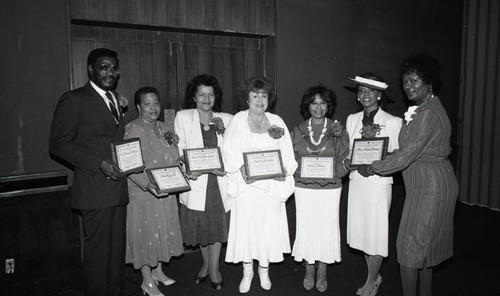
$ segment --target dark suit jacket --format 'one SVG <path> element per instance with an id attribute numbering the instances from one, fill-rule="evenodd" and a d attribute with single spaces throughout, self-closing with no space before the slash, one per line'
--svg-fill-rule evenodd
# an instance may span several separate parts
<path id="1" fill-rule="evenodd" d="M 72 189 L 71 206 L 76 209 L 87 210 L 126 204 L 128 200 L 127 181 L 125 177 L 118 181 L 108 180 L 99 168 L 104 159 L 112 160 L 111 147 L 111 142 L 123 139 L 124 131 L 124 125 L 123 116 L 121 116 L 120 123 L 116 125 L 112 115 L 102 98 L 92 87 L 89 81 L 85 86 L 65 93 L 60 99 L 56 107 L 53 118 L 49 142 L 49 150 L 52 156 L 71 165 L 74 170 L 74 179 Z"/>

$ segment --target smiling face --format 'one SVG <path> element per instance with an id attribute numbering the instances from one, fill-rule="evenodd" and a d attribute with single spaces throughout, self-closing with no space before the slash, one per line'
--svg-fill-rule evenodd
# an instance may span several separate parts
<path id="1" fill-rule="evenodd" d="M 92 65 L 88 65 L 88 73 L 91 81 L 95 83 L 98 87 L 106 91 L 115 89 L 119 76 L 119 65 L 117 59 L 110 57 L 101 57 Z"/>
<path id="2" fill-rule="evenodd" d="M 151 122 L 156 122 L 160 114 L 161 107 L 158 96 L 154 93 L 147 93 L 142 95 L 141 96 L 141 101 L 140 105 L 137 105 L 137 107 L 139 112 L 139 116 L 146 121 Z"/>
<path id="3" fill-rule="evenodd" d="M 357 92 L 358 101 L 360 102 L 364 109 L 370 112 L 377 109 L 378 105 L 378 101 L 382 98 L 381 97 L 382 94 L 380 90 L 373 89 L 359 84 Z"/>
<path id="4" fill-rule="evenodd" d="M 313 119 L 318 120 L 318 121 L 323 119 L 328 111 L 328 104 L 325 100 L 321 98 L 319 94 L 316 94 L 314 100 L 309 105 L 309 111 Z"/>
<path id="5" fill-rule="evenodd" d="M 215 96 L 213 87 L 209 86 L 202 85 L 198 86 L 197 91 L 195 95 L 194 100 L 196 104 L 196 108 L 201 111 L 211 111 L 214 105 L 215 101 Z"/>
<path id="6" fill-rule="evenodd" d="M 415 101 L 418 105 L 423 102 L 429 93 L 431 87 L 425 83 L 415 72 L 404 74 L 403 79 L 403 88 L 409 100 Z"/>
<path id="7" fill-rule="evenodd" d="M 255 91 L 250 91 L 249 95 L 247 96 L 249 97 L 247 102 L 249 107 L 249 111 L 253 113 L 254 114 L 259 115 L 264 114 L 268 107 L 268 93 L 263 90 L 257 90 Z"/>

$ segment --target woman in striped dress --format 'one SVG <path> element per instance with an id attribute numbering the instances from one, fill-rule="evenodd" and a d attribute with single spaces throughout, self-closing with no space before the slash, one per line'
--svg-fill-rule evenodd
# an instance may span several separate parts
<path id="1" fill-rule="evenodd" d="M 403 170 L 406 194 L 397 240 L 397 250 L 404 296 L 417 295 L 417 282 L 419 282 L 419 295 L 431 295 L 432 272 L 434 267 L 453 255 L 453 222 L 454 210 L 458 192 L 458 183 L 448 156 L 451 151 L 450 141 L 451 125 L 446 112 L 439 99 L 433 92 L 433 85 L 436 89 L 439 79 L 439 64 L 435 59 L 421 54 L 413 54 L 402 63 L 403 87 L 408 99 L 416 104 L 408 109 L 399 136 L 399 148 L 384 160 L 375 162 L 367 168 L 367 172 L 382 175 L 387 175 Z"/>

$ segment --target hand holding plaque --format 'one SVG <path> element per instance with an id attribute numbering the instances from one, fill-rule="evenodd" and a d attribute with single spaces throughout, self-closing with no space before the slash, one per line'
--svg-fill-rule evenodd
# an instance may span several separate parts
<path id="1" fill-rule="evenodd" d="M 243 153 L 245 174 L 249 180 L 255 180 L 272 179 L 276 178 L 285 177 L 286 173 L 282 163 L 281 150 L 268 150 L 266 151 L 247 152 Z"/>
<path id="2" fill-rule="evenodd" d="M 201 174 L 208 173 L 215 171 L 224 172 L 224 167 L 221 152 L 219 147 L 214 148 L 204 148 L 184 149 L 184 155 L 186 167 L 186 174 L 190 175 L 193 172 L 197 172 Z"/>
<path id="3" fill-rule="evenodd" d="M 154 184 L 156 188 L 156 192 L 160 194 L 164 193 L 168 193 L 185 191 L 190 190 L 190 186 L 180 168 L 178 164 L 173 166 L 170 166 L 158 168 L 150 169 L 146 169 L 146 172 L 152 184 Z"/>
<path id="4" fill-rule="evenodd" d="M 355 139 L 353 144 L 352 153 L 351 166 L 354 167 L 365 164 L 369 165 L 374 161 L 384 159 L 387 153 L 388 137 L 382 137 L 378 138 L 368 138 L 370 139 L 363 138 L 359 139 Z"/>
<path id="5" fill-rule="evenodd" d="M 333 157 L 317 156 L 303 156 L 300 160 L 300 169 L 298 173 L 297 181 L 304 183 L 311 183 L 316 182 L 321 184 L 325 181 L 334 181 L 335 177 L 334 165 L 334 161 Z M 321 182 L 318 181 L 321 180 Z"/>
<path id="6" fill-rule="evenodd" d="M 133 138 L 125 140 L 111 143 L 112 154 L 113 160 L 119 167 L 123 174 L 140 171 L 144 168 L 144 164 L 142 154 L 140 139 L 138 138 Z"/>

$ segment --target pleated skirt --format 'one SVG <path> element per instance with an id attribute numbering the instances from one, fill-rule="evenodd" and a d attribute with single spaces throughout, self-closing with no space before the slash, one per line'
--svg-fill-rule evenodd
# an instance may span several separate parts
<path id="1" fill-rule="evenodd" d="M 295 191 L 296 213 L 296 236 L 293 247 L 292 255 L 296 261 L 300 262 L 304 260 L 311 264 L 320 261 L 326 263 L 341 262 L 340 232 L 339 221 L 339 209 L 341 192 L 341 188 L 335 189 L 309 189 L 296 187 Z"/>
<path id="2" fill-rule="evenodd" d="M 264 263 L 271 262 L 280 262 L 284 260 L 283 253 L 290 253 L 291 249 L 289 239 L 288 226 L 285 203 L 275 199 L 270 195 L 261 190 L 250 188 L 236 198 L 234 206 L 231 210 L 230 224 L 226 254 L 225 261 L 234 263 L 243 262 L 250 262 L 254 259 Z"/>

